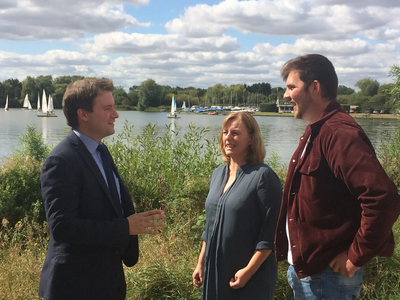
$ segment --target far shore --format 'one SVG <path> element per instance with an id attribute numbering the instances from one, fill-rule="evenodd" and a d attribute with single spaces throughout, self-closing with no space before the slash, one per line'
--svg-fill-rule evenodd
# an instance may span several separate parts
<path id="1" fill-rule="evenodd" d="M 355 113 L 350 113 L 349 115 L 355 118 L 364 118 L 385 119 L 400 119 L 400 114 L 375 114 Z M 293 113 L 286 113 L 268 112 L 264 112 L 256 111 L 252 113 L 255 116 L 264 116 L 287 117 L 293 117 Z M 160 107 L 150 107 L 144 112 L 169 112 L 169 108 L 162 106 Z M 116 106 L 116 109 L 121 111 L 128 110 L 137 110 L 137 107 L 120 106 Z M 192 112 L 180 111 L 179 110 L 175 113 L 180 114 L 196 114 Z M 223 111 L 218 113 L 218 115 L 227 115 L 233 111 Z M 202 112 L 198 114 L 207 114 L 207 112 Z"/>
<path id="2" fill-rule="evenodd" d="M 400 119 L 400 115 L 396 114 L 374 114 L 354 113 L 350 113 L 349 115 L 355 118 L 364 118 L 385 119 Z M 255 116 L 266 116 L 285 117 L 293 117 L 293 113 L 285 113 L 267 112 L 263 112 L 257 111 L 252 114 Z M 180 114 L 193 114 L 190 112 L 180 112 Z M 223 113 L 219 113 L 224 115 L 229 113 L 230 112 L 225 112 Z M 208 114 L 206 113 L 201 113 L 204 114 Z"/>

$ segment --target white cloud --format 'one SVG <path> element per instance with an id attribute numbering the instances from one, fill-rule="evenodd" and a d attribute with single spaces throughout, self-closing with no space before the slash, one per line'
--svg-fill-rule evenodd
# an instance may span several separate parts
<path id="1" fill-rule="evenodd" d="M 316 0 L 312 1 L 316 4 L 325 5 L 345 5 L 353 7 L 365 7 L 369 6 L 380 7 L 385 7 L 389 8 L 394 7 L 400 7 L 400 3 L 398 1 L 394 0 L 350 0 L 352 1 L 346 0 Z"/>
<path id="2" fill-rule="evenodd" d="M 100 1 L 0 0 L 0 39 L 17 40 L 64 40 L 69 47 L 69 51 L 58 49 L 50 50 L 47 43 L 41 55 L 14 54 L 9 51 L 0 52 L 0 80 L 50 74 L 54 76 L 71 75 L 106 77 L 113 79 L 116 85 L 131 86 L 151 78 L 164 85 L 206 87 L 220 83 L 227 84 L 269 82 L 273 86 L 284 86 L 280 74 L 280 68 L 288 59 L 307 53 L 321 53 L 331 59 L 338 73 L 340 83 L 352 87 L 359 79 L 371 77 L 382 83 L 392 82 L 388 75 L 390 66 L 400 61 L 399 47 L 400 43 L 400 2 L 389 0 L 367 0 L 363 1 L 321 0 L 299 1 L 280 0 L 240 1 L 236 0 L 216 1 L 215 5 L 200 4 L 186 8 L 178 18 L 175 14 L 165 24 L 168 34 L 152 31 L 160 21 L 143 14 L 140 21 L 128 13 L 127 6 L 157 5 L 148 0 L 126 1 L 120 0 Z M 136 27 L 146 27 L 137 32 Z"/>
<path id="3" fill-rule="evenodd" d="M 20 55 L 8 52 L 0 51 L 0 66 L 5 68 L 8 67 L 15 67 L 23 65 L 24 67 L 39 66 L 45 66 L 64 65 L 68 64 L 75 65 L 106 65 L 110 63 L 109 59 L 105 56 L 100 56 L 94 53 L 83 54 L 78 52 L 73 52 L 61 50 L 52 50 L 47 52 L 42 55 Z"/>
<path id="4" fill-rule="evenodd" d="M 163 53 L 171 51 L 176 52 L 182 52 L 215 51 L 230 52 L 239 48 L 240 46 L 235 38 L 227 36 L 204 38 L 189 38 L 174 34 L 165 35 L 155 34 L 138 34 L 136 33 L 130 34 L 119 32 L 113 32 L 113 33 L 97 35 L 92 39 L 93 43 L 87 43 L 82 45 L 82 49 L 96 52 L 107 53 L 156 53 L 161 52 Z"/>
<path id="5" fill-rule="evenodd" d="M 314 38 L 326 40 L 345 39 L 361 33 L 366 30 L 383 27 L 393 28 L 398 22 L 398 16 L 400 12 L 400 5 L 391 5 L 391 7 L 381 7 L 377 10 L 378 1 L 368 1 L 367 5 L 349 6 L 336 1 L 334 5 L 325 5 L 322 0 L 321 6 L 309 1 L 270 1 L 266 0 L 252 1 L 227 0 L 216 5 L 210 6 L 204 4 L 186 8 L 184 15 L 166 23 L 166 29 L 173 33 L 177 33 L 192 37 L 221 36 L 228 28 L 233 28 L 245 33 L 255 33 L 272 36 L 292 36 Z"/>
<path id="6" fill-rule="evenodd" d="M 0 39 L 17 40 L 67 40 L 80 38 L 89 33 L 99 33 L 108 32 L 131 27 L 149 27 L 150 23 L 143 23 L 125 12 L 122 3 L 127 1 L 81 1 L 59 0 L 55 1 L 45 0 L 38 1 L 32 0 L 19 0 L 15 6 L 5 8 L 0 10 Z M 150 0 L 140 0 L 134 1 L 132 0 L 128 2 L 136 6 L 147 4 Z"/>

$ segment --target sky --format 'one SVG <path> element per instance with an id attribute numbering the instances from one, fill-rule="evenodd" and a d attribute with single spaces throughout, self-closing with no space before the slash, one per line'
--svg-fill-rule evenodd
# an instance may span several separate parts
<path id="1" fill-rule="evenodd" d="M 388 75 L 391 65 L 400 65 L 400 0 L 269 0 L 249 1 L 227 0 L 223 1 L 201 0 L 0 0 L 0 81 L 12 78 L 23 80 L 28 76 L 51 75 L 55 77 L 66 75 L 74 75 L 111 78 L 115 85 L 129 88 L 151 78 L 161 85 L 204 88 L 220 83 L 225 85 L 269 82 L 272 87 L 285 87 L 280 75 L 281 66 L 288 60 L 307 53 L 318 53 L 326 56 L 333 62 L 341 84 L 353 88 L 357 81 L 363 78 L 372 78 L 382 84 L 394 82 Z"/>

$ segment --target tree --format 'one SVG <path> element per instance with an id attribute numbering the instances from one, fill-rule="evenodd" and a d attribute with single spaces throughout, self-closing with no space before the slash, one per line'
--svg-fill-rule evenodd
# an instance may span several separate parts
<path id="1" fill-rule="evenodd" d="M 62 106 L 62 100 L 66 89 L 68 85 L 67 83 L 56 83 L 58 84 L 54 84 L 54 92 L 52 98 L 53 96 L 54 106 L 56 108 L 61 108 Z"/>
<path id="2" fill-rule="evenodd" d="M 114 88 L 113 94 L 114 100 L 116 105 L 131 105 L 131 103 L 128 95 L 122 86 L 118 86 Z"/>
<path id="3" fill-rule="evenodd" d="M 355 93 L 355 90 L 351 88 L 347 87 L 343 85 L 339 85 L 338 88 L 338 95 L 349 95 Z"/>
<path id="4" fill-rule="evenodd" d="M 36 100 L 38 91 L 36 87 L 36 81 L 34 77 L 29 76 L 24 80 L 22 82 L 22 89 L 21 96 L 24 97 L 24 95 L 28 94 L 28 95 L 29 100 L 30 98 L 31 104 L 35 104 L 32 106 L 35 107 L 37 102 L 32 100 Z"/>
<path id="5" fill-rule="evenodd" d="M 256 83 L 250 86 L 246 86 L 246 90 L 251 93 L 258 93 L 267 96 L 271 94 L 271 85 L 268 83 L 263 82 L 261 83 Z"/>
<path id="6" fill-rule="evenodd" d="M 73 75 L 75 76 L 60 76 L 54 79 L 53 84 L 53 88 L 54 93 L 52 95 L 54 103 L 54 107 L 57 108 L 61 108 L 62 106 L 62 100 L 66 89 L 68 85 L 78 80 L 86 78 L 83 76 L 79 76 Z"/>
<path id="7" fill-rule="evenodd" d="M 390 93 L 393 97 L 393 107 L 397 110 L 399 110 L 400 108 L 400 66 L 398 65 L 393 65 L 389 73 L 389 76 L 393 77 L 395 80 L 395 86 L 391 89 Z"/>
<path id="8" fill-rule="evenodd" d="M 371 107 L 375 110 L 382 110 L 387 109 L 391 110 L 390 103 L 389 98 L 390 100 L 390 97 L 384 94 L 378 94 L 370 98 L 370 107 Z"/>
<path id="9" fill-rule="evenodd" d="M 149 79 L 147 80 L 142 82 L 140 86 L 139 93 L 139 100 L 138 104 L 139 110 L 143 111 L 144 110 L 149 107 L 154 107 L 159 106 L 160 100 L 162 95 L 162 91 L 161 86 L 156 83 L 153 79 Z"/>
<path id="10" fill-rule="evenodd" d="M 54 79 L 54 85 L 59 84 L 64 84 L 68 85 L 78 80 L 84 79 L 86 77 L 82 76 L 72 75 L 74 76 L 60 76 Z"/>
<path id="11" fill-rule="evenodd" d="M 378 93 L 378 94 L 382 94 L 390 96 L 391 94 L 391 92 L 396 85 L 397 84 L 391 83 L 387 84 L 384 84 L 379 86 Z"/>
<path id="12" fill-rule="evenodd" d="M 9 101 L 9 107 L 17 107 L 21 106 L 22 98 L 21 100 L 22 83 L 17 79 L 12 79 L 12 78 L 6 80 L 2 82 L 1 97 L 5 105 L 5 100 L 8 95 Z"/>
<path id="13" fill-rule="evenodd" d="M 370 78 L 366 78 L 359 80 L 354 86 L 359 88 L 361 93 L 365 96 L 369 96 L 371 97 L 377 94 L 380 85 L 378 81 Z"/>
<path id="14" fill-rule="evenodd" d="M 208 87 L 205 97 L 206 97 L 206 101 L 205 105 L 208 106 L 223 104 L 223 98 L 225 89 L 227 88 L 226 85 L 223 85 L 219 83 L 209 88 Z"/>
<path id="15" fill-rule="evenodd" d="M 338 94 L 337 99 L 338 102 L 342 105 L 350 105 L 351 103 L 351 95 L 352 95 L 354 94 L 346 95 L 341 94 L 343 95 Z"/>
<path id="16" fill-rule="evenodd" d="M 134 85 L 129 88 L 128 96 L 130 100 L 130 105 L 135 106 L 137 106 L 138 105 L 139 95 L 140 86 Z"/>
<path id="17" fill-rule="evenodd" d="M 284 104 L 283 103 L 288 101 L 284 99 L 284 97 L 285 89 L 280 87 L 276 87 L 271 90 L 271 94 L 268 97 L 268 102 L 271 103 L 276 103 L 276 102 L 279 97 L 280 104 Z"/>

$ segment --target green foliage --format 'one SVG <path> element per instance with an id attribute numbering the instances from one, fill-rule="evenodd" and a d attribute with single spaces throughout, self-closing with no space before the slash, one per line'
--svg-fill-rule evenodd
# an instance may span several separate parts
<path id="1" fill-rule="evenodd" d="M 44 211 L 40 192 L 38 180 L 40 173 L 42 163 L 30 157 L 24 157 L 19 155 L 15 155 L 11 158 L 6 160 L 0 170 L 0 218 L 4 218 L 14 224 L 26 216 L 31 216 L 38 220 L 44 220 Z"/>
<path id="2" fill-rule="evenodd" d="M 276 100 L 279 99 L 280 99 L 280 103 L 283 103 L 284 100 L 285 102 L 284 97 L 285 89 L 284 89 L 280 87 L 276 87 L 271 90 L 271 93 L 268 97 L 268 102 L 272 103 L 276 103 Z"/>
<path id="3" fill-rule="evenodd" d="M 22 85 L 21 98 L 25 96 L 24 95 L 28 94 L 28 98 L 29 98 L 32 105 L 36 108 L 36 101 L 38 93 L 38 88 L 37 90 L 36 85 L 35 78 L 29 76 L 24 80 L 22 81 Z"/>
<path id="4" fill-rule="evenodd" d="M 159 131 L 155 125 L 148 124 L 142 134 L 136 137 L 132 135 L 132 127 L 126 123 L 121 134 L 113 138 L 113 142 L 109 147 L 112 154 L 126 185 L 134 198 L 138 210 L 147 210 L 157 208 L 167 209 L 175 215 L 180 215 L 182 210 L 190 214 L 200 212 L 204 207 L 204 202 L 208 192 L 208 183 L 211 172 L 218 166 L 220 154 L 216 146 L 216 142 L 205 139 L 206 129 L 201 129 L 189 124 L 189 131 L 181 137 L 179 131 L 176 131 L 169 125 L 164 135 L 160 136 Z"/>
<path id="5" fill-rule="evenodd" d="M 112 93 L 114 98 L 115 104 L 118 105 L 130 105 L 132 104 L 130 100 L 128 95 L 122 86 L 117 86 Z"/>
<path id="6" fill-rule="evenodd" d="M 158 129 L 150 123 L 140 136 L 132 136 L 132 126 L 126 124 L 123 133 L 114 138 L 110 149 L 124 180 L 136 202 L 138 211 L 161 207 L 165 210 L 167 216 L 166 225 L 157 236 L 144 235 L 139 237 L 141 250 L 139 262 L 134 268 L 126 268 L 127 300 L 174 299 L 199 299 L 201 291 L 191 285 L 191 275 L 196 265 L 201 243 L 200 236 L 205 223 L 204 202 L 208 192 L 208 183 L 211 172 L 221 163 L 216 140 L 205 140 L 206 129 L 201 129 L 191 125 L 188 133 L 182 136 L 170 125 L 164 135 L 160 136 Z M 2 219 L 0 237 L 0 299 L 38 299 L 36 291 L 48 237 L 47 226 L 35 217 Z M 19 155 L 15 155 L 4 163 L 0 171 L 0 203 L 9 198 L 18 211 L 18 201 L 28 198 L 23 205 L 36 204 L 34 194 L 40 199 L 39 188 L 37 180 L 42 162 L 34 159 L 28 150 L 31 146 L 26 146 Z M 360 300 L 394 300 L 400 298 L 400 248 L 396 247 L 394 256 L 390 258 L 375 258 L 365 266 L 363 287 Z M 395 134 L 384 136 L 379 157 L 386 171 L 393 181 L 400 187 L 400 128 Z M 286 278 L 287 262 L 279 262 L 278 280 L 274 300 L 293 300 L 293 295 Z M 284 183 L 287 169 L 280 161 L 279 157 L 274 151 L 266 161 Z M 397 221 L 393 229 L 397 245 L 400 237 L 400 223 Z M 32 136 L 32 128 L 28 128 L 29 136 Z M 18 196 L 12 195 L 15 190 Z M 29 215 L 31 211 L 24 211 Z"/>
<path id="7" fill-rule="evenodd" d="M 389 101 L 390 97 L 388 95 L 382 94 L 377 94 L 370 98 L 369 105 L 369 107 L 373 108 L 375 110 L 380 110 L 378 111 L 385 109 L 390 109 L 390 106 L 386 104 L 388 103 L 389 105 Z"/>
<path id="8" fill-rule="evenodd" d="M 268 83 L 263 82 L 261 83 L 256 83 L 249 86 L 246 86 L 246 90 L 251 93 L 257 93 L 262 94 L 267 96 L 271 94 L 271 85 Z"/>
<path id="9" fill-rule="evenodd" d="M 42 162 L 46 159 L 51 149 L 45 144 L 41 133 L 35 131 L 35 126 L 29 126 L 28 124 L 27 128 L 26 133 L 22 134 L 19 139 L 20 141 L 20 148 L 18 152 L 24 156 L 30 157 L 37 161 Z"/>
<path id="10" fill-rule="evenodd" d="M 391 67 L 391 71 L 389 72 L 389 76 L 393 77 L 395 80 L 395 86 L 391 89 L 390 93 L 393 97 L 393 107 L 397 109 L 398 110 L 400 110 L 400 66 L 398 65 L 394 65 Z"/>
<path id="11" fill-rule="evenodd" d="M 370 78 L 366 78 L 359 80 L 355 85 L 355 87 L 357 87 L 361 90 L 361 94 L 365 96 L 369 96 L 371 97 L 377 94 L 380 85 L 378 81 Z"/>
<path id="12" fill-rule="evenodd" d="M 348 95 L 342 95 L 337 98 L 341 99 L 342 100 L 338 103 L 345 104 L 359 106 L 360 111 L 364 111 L 366 107 L 367 108 L 370 107 L 370 101 L 371 97 L 367 96 L 366 96 L 360 92 L 356 93 L 355 93 Z M 347 99 L 344 102 L 343 98 Z"/>
<path id="13" fill-rule="evenodd" d="M 380 150 L 379 151 L 379 157 L 382 165 L 389 177 L 391 178 L 398 188 L 400 188 L 400 128 L 391 134 L 384 133 Z"/>
<path id="14" fill-rule="evenodd" d="M 41 76 L 36 77 L 35 82 L 36 80 L 36 87 L 39 91 L 41 94 L 43 89 L 44 90 L 45 90 L 47 95 L 55 93 L 54 92 L 53 79 L 51 75 L 46 75 L 48 76 L 39 75 Z"/>
<path id="15" fill-rule="evenodd" d="M 350 105 L 344 104 L 341 105 L 343 109 L 347 112 L 351 111 L 350 110 Z"/>
<path id="16" fill-rule="evenodd" d="M 349 95 L 355 93 L 354 89 L 347 87 L 343 85 L 339 85 L 338 88 L 338 95 Z"/>
<path id="17" fill-rule="evenodd" d="M 10 223 L 15 223 L 26 216 L 32 216 L 36 220 L 42 221 L 45 219 L 43 205 L 38 182 L 41 167 L 50 150 L 44 143 L 41 134 L 37 133 L 34 126 L 27 126 L 27 132 L 20 137 L 21 146 L 17 154 L 5 160 L 0 171 L 0 218 L 6 218 Z"/>
<path id="18" fill-rule="evenodd" d="M 161 86 L 156 83 L 153 79 L 149 79 L 147 80 L 142 82 L 140 86 L 139 93 L 139 97 L 138 106 L 139 110 L 144 111 L 147 107 L 154 106 L 152 107 L 159 106 L 161 101 L 160 101 L 163 95 L 162 94 L 162 90 Z"/>
<path id="19" fill-rule="evenodd" d="M 388 84 L 384 84 L 379 86 L 378 93 L 379 94 L 383 94 L 389 96 L 391 96 L 391 92 L 396 86 L 396 84 L 394 83 L 390 83 Z"/>
<path id="20" fill-rule="evenodd" d="M 260 106 L 260 111 L 263 112 L 276 112 L 277 110 L 277 108 L 276 103 L 261 103 Z"/>
<path id="21" fill-rule="evenodd" d="M 273 151 L 270 156 L 267 157 L 265 161 L 265 162 L 277 175 L 280 179 L 282 187 L 283 187 L 286 180 L 287 170 L 287 169 L 286 165 L 282 163 L 278 153 L 274 151 Z"/>
<path id="22" fill-rule="evenodd" d="M 155 262 L 139 272 L 129 272 L 127 275 L 127 282 L 133 281 L 132 288 L 128 290 L 128 299 L 149 300 L 157 299 L 186 300 L 196 300 L 200 298 L 200 293 L 198 289 L 194 287 L 188 279 L 189 279 L 193 270 L 183 263 L 182 265 L 174 268 L 169 268 L 165 266 L 165 264 L 159 262 Z"/>
<path id="23" fill-rule="evenodd" d="M 3 108 L 4 107 L 7 95 L 9 99 L 9 107 L 11 108 L 16 107 L 20 107 L 21 95 L 22 85 L 17 78 L 13 79 L 11 77 L 11 79 L 4 80 L 0 86 L 0 104 Z"/>
<path id="24" fill-rule="evenodd" d="M 397 246 L 392 257 L 376 257 L 369 263 L 365 266 L 363 278 L 364 283 L 360 299 L 383 300 L 395 300 L 400 299 L 400 248 Z M 400 224 L 398 220 L 394 225 L 393 229 L 396 245 L 400 242 Z"/>

